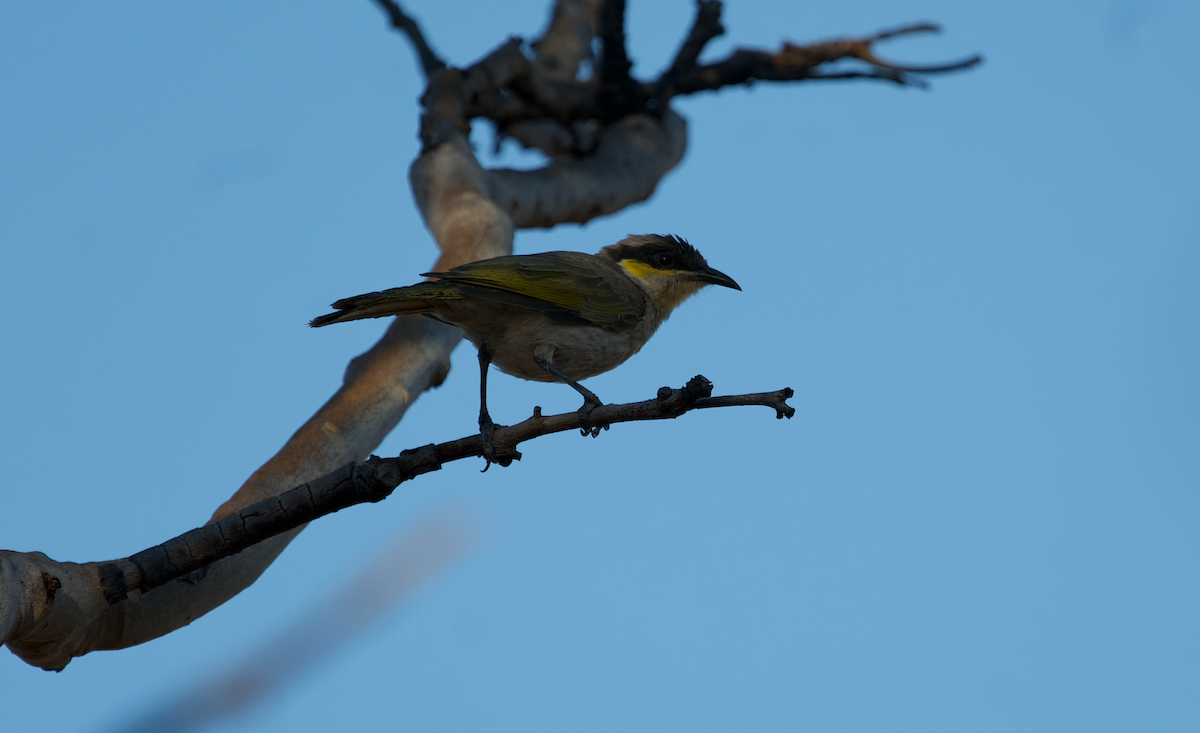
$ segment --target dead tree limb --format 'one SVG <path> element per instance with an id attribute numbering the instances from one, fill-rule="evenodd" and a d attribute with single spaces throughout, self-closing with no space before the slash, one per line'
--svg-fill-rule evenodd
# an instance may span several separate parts
<path id="1" fill-rule="evenodd" d="M 875 54 L 874 46 L 877 42 L 908 35 L 941 32 L 935 24 L 923 23 L 893 29 L 862 38 L 839 39 L 803 45 L 785 42 L 779 52 L 772 52 L 749 49 L 738 49 L 721 61 L 701 66 L 693 63 L 678 69 L 673 65 L 660 82 L 660 98 L 664 99 L 758 81 L 791 82 L 846 79 L 872 79 L 920 87 L 928 85 L 922 76 L 966 70 L 982 63 L 982 56 L 976 55 L 949 63 L 930 65 L 905 65 L 884 61 Z M 828 70 L 841 61 L 861 61 L 867 68 L 841 70 Z"/>

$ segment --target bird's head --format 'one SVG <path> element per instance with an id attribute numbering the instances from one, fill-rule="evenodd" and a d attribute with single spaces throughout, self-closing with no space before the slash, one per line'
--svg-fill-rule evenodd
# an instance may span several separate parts
<path id="1" fill-rule="evenodd" d="M 651 235 L 632 235 L 617 243 L 603 248 L 599 255 L 612 259 L 645 287 L 653 301 L 665 317 L 677 306 L 705 285 L 714 284 L 741 290 L 740 286 L 729 276 L 708 266 L 706 260 L 695 248 L 677 236 Z"/>

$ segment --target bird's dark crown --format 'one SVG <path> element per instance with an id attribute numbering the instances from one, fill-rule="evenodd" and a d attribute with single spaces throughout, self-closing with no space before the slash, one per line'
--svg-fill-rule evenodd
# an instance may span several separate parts
<path id="1" fill-rule="evenodd" d="M 694 247 L 678 236 L 649 234 L 647 235 L 632 235 L 615 244 L 603 248 L 600 254 L 618 262 L 625 260 L 637 260 L 657 269 L 671 271 L 701 271 L 708 267 L 706 260 Z"/>

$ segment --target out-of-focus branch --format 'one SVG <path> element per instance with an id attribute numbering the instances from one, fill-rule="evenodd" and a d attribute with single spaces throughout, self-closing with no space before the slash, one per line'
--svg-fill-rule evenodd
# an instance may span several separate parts
<path id="1" fill-rule="evenodd" d="M 644 115 L 629 117 L 619 123 L 604 128 L 594 151 L 586 157 L 557 160 L 542 168 L 530 171 L 495 169 L 487 172 L 489 195 L 511 218 L 517 228 L 551 227 L 564 222 L 584 223 L 600 216 L 611 214 L 652 194 L 662 177 L 681 160 L 687 145 L 687 128 L 684 119 L 670 111 L 660 121 Z"/>
<path id="2" fill-rule="evenodd" d="M 861 79 L 883 80 L 903 85 L 926 86 L 924 76 L 962 71 L 983 63 L 979 54 L 949 63 L 926 65 L 901 64 L 882 59 L 874 52 L 875 43 L 909 35 L 938 32 L 940 27 L 929 23 L 911 24 L 860 38 L 833 39 L 800 46 L 786 41 L 778 52 L 739 48 L 720 61 L 703 65 L 696 63 L 705 45 L 725 30 L 720 21 L 721 3 L 717 0 L 704 0 L 698 4 L 696 17 L 670 68 L 654 81 L 637 82 L 629 76 L 629 62 L 623 46 L 624 32 L 620 14 L 621 2 L 606 3 L 600 14 L 600 37 L 611 54 L 599 60 L 599 80 L 570 80 L 542 76 L 532 62 L 509 76 L 506 84 L 496 83 L 488 87 L 475 86 L 457 108 L 463 129 L 471 118 L 486 118 L 496 123 L 501 131 L 553 156 L 590 154 L 591 148 L 577 142 L 574 123 L 586 119 L 609 125 L 636 113 L 663 115 L 672 97 L 762 81 L 791 82 Z M 843 68 L 844 62 L 861 62 L 863 68 Z M 539 121 L 538 125 L 521 125 L 529 121 Z M 488 58 L 475 66 L 488 66 Z"/>
<path id="3" fill-rule="evenodd" d="M 392 26 L 406 34 L 416 53 L 427 78 L 435 71 L 446 67 L 445 62 L 432 50 L 415 20 L 404 12 L 402 8 L 393 0 L 374 0 L 388 16 Z"/>
<path id="4" fill-rule="evenodd" d="M 176 696 L 155 699 L 139 717 L 115 729 L 112 733 L 180 733 L 203 729 L 249 709 L 294 683 L 303 675 L 322 664 L 351 643 L 392 608 L 403 603 L 431 579 L 442 573 L 475 544 L 470 524 L 461 514 L 442 511 L 399 534 L 382 553 L 361 567 L 356 567 L 352 577 L 335 588 L 325 588 L 317 604 L 300 617 L 273 631 L 273 638 L 251 650 L 242 650 L 243 660 L 211 680 L 190 679 Z"/>
<path id="5" fill-rule="evenodd" d="M 796 82 L 800 81 L 862 78 L 884 80 L 903 85 L 926 86 L 920 75 L 940 74 L 964 70 L 980 64 L 983 59 L 978 55 L 950 63 L 931 65 L 904 65 L 884 61 L 875 54 L 873 46 L 876 42 L 906 35 L 937 32 L 941 29 L 934 24 L 923 23 L 894 29 L 863 38 L 830 40 L 807 45 L 797 45 L 785 42 L 779 52 L 738 49 L 721 61 L 680 71 L 672 75 L 666 75 L 660 85 L 660 96 L 665 98 L 760 81 Z M 856 60 L 868 64 L 866 69 L 824 71 L 824 69 L 844 60 Z"/>
<path id="6" fill-rule="evenodd" d="M 104 595 L 117 601 L 132 591 L 147 591 L 198 570 L 218 560 L 243 551 L 271 537 L 352 505 L 386 499 L 399 484 L 440 468 L 447 463 L 469 457 L 484 457 L 484 443 L 478 434 L 452 441 L 404 451 L 396 458 L 372 458 L 360 463 L 349 463 L 332 472 L 125 559 L 96 566 L 101 577 L 107 579 Z M 786 403 L 793 390 L 712 398 L 712 383 L 698 375 L 681 389 L 661 388 L 655 399 L 637 403 L 601 405 L 589 415 L 589 424 L 606 426 L 623 422 L 676 418 L 693 409 L 757 405 L 774 408 L 777 418 L 792 417 L 795 410 Z M 522 456 L 516 449 L 520 443 L 545 435 L 581 428 L 577 412 L 544 417 L 537 407 L 532 417 L 514 426 L 498 428 L 493 437 L 497 462 L 506 465 Z"/>
<path id="7" fill-rule="evenodd" d="M 631 64 L 625 45 L 624 0 L 561 0 L 555 7 L 550 29 L 538 43 L 538 56 L 530 61 L 516 37 L 465 70 L 443 69 L 433 71 L 423 100 L 422 139 L 427 151 L 456 135 L 469 135 L 471 119 L 486 118 L 497 126 L 497 143 L 509 136 L 556 159 L 587 159 L 597 152 L 601 129 L 643 113 L 659 119 L 669 114 L 668 102 L 673 97 L 758 81 L 800 81 L 864 79 L 884 80 L 903 85 L 925 86 L 923 76 L 962 70 L 981 63 L 979 55 L 947 64 L 907 65 L 885 61 L 874 53 L 874 43 L 908 35 L 936 32 L 940 29 L 931 23 L 912 24 L 860 38 L 839 39 L 804 45 L 785 43 L 778 52 L 738 49 L 719 62 L 699 66 L 698 57 L 709 42 L 723 32 L 720 0 L 698 0 L 696 16 L 670 67 L 656 80 L 638 83 L 630 74 Z M 569 191 L 557 198 L 590 199 L 588 205 L 545 208 L 546 196 L 534 192 L 516 207 L 512 195 L 501 205 L 507 210 L 537 210 L 537 216 L 522 218 L 516 226 L 549 226 L 565 222 L 579 222 L 616 210 L 587 193 Z M 594 30 L 602 45 L 594 78 L 581 80 L 574 77 Z M 528 178 L 560 178 L 561 169 L 529 172 Z M 845 61 L 861 62 L 866 68 L 844 68 Z M 625 197 L 626 203 L 642 199 Z M 561 219 L 555 211 L 567 212 Z"/>
<path id="8" fill-rule="evenodd" d="M 713 39 L 723 34 L 725 30 L 719 19 L 724 5 L 718 0 L 697 0 L 697 12 L 687 36 L 681 45 L 670 67 L 663 75 L 663 79 L 668 79 L 693 69 L 697 64 L 700 55 L 707 44 Z"/>
<path id="9" fill-rule="evenodd" d="M 625 0 L 604 0 L 599 12 L 597 36 L 601 42 L 601 56 L 597 63 L 598 88 L 594 115 L 605 122 L 614 122 L 632 114 L 649 112 L 646 96 L 630 74 L 632 64 L 627 53 L 624 27 L 625 13 Z"/>
<path id="10" fill-rule="evenodd" d="M 599 8 L 603 0 L 558 0 L 554 5 L 549 25 L 544 35 L 530 45 L 536 54 L 535 63 L 538 74 L 547 79 L 558 81 L 575 81 L 583 61 L 593 61 L 591 45 L 595 32 Z"/>
<path id="11" fill-rule="evenodd" d="M 599 10 L 597 35 L 601 42 L 601 56 L 597 65 L 597 71 L 602 84 L 618 86 L 631 82 L 630 72 L 632 65 L 627 53 L 624 28 L 625 14 L 625 0 L 602 0 Z"/>

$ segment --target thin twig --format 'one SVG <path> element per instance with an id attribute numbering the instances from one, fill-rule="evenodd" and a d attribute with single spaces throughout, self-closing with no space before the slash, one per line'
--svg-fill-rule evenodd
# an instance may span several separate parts
<path id="1" fill-rule="evenodd" d="M 936 34 L 941 32 L 942 28 L 938 24 L 927 22 L 921 23 L 913 23 L 878 32 L 869 38 L 874 41 L 886 40 L 905 35 L 913 35 L 923 33 L 931 33 Z"/>
<path id="2" fill-rule="evenodd" d="M 776 409 L 776 419 L 791 418 L 794 414 L 794 409 L 785 401 L 793 396 L 793 392 L 790 388 L 774 392 L 727 396 L 710 397 L 698 399 L 692 406 L 697 409 L 738 406 L 749 406 L 758 405 L 771 407 Z"/>
<path id="3" fill-rule="evenodd" d="M 884 61 L 874 54 L 873 44 L 877 41 L 887 40 L 907 35 L 927 33 L 941 33 L 941 27 L 932 23 L 916 23 L 883 31 L 859 41 L 843 41 L 847 46 L 848 56 L 862 60 L 876 67 L 912 74 L 924 74 L 945 73 L 969 68 L 982 62 L 982 56 L 975 55 L 959 61 L 944 64 L 926 65 L 903 65 Z"/>
<path id="4" fill-rule="evenodd" d="M 910 86 L 922 89 L 928 89 L 930 85 L 923 79 L 884 69 L 882 70 L 853 71 L 822 73 L 813 73 L 807 76 L 805 80 L 816 81 L 836 81 L 860 79 L 891 82 L 900 86 Z"/>
<path id="5" fill-rule="evenodd" d="M 919 33 L 939 32 L 939 28 L 934 24 L 922 23 L 889 30 L 865 38 L 832 40 L 805 45 L 784 43 L 780 51 L 774 53 L 760 50 L 738 49 L 721 61 L 683 71 L 669 78 L 664 75 L 665 91 L 661 85 L 657 91 L 661 99 L 713 90 L 727 86 L 753 83 L 757 81 L 789 81 L 871 79 L 921 87 L 928 85 L 918 75 L 946 73 L 967 69 L 982 63 L 982 56 L 976 55 L 951 63 L 924 66 L 895 64 L 878 58 L 873 51 L 873 42 Z M 871 67 L 865 70 L 819 71 L 822 67 L 847 59 L 862 61 Z"/>
<path id="6" fill-rule="evenodd" d="M 726 32 L 720 21 L 723 4 L 718 0 L 696 0 L 696 14 L 687 36 L 679 48 L 671 65 L 659 78 L 654 85 L 653 98 L 653 106 L 655 110 L 665 110 L 673 91 L 675 79 L 695 70 L 700 55 L 707 44 L 713 39 Z"/>

